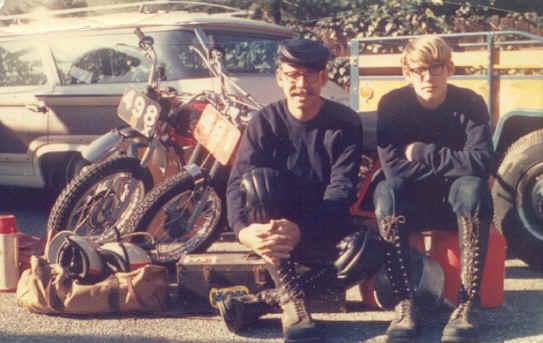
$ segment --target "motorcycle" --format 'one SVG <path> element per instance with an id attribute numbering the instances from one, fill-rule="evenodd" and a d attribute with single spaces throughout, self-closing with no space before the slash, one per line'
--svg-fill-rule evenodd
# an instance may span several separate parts
<path id="1" fill-rule="evenodd" d="M 253 111 L 262 107 L 249 102 L 243 102 L 239 99 L 221 92 L 219 98 L 209 102 L 202 114 L 194 130 L 194 137 L 197 143 L 186 165 L 182 171 L 168 178 L 162 183 L 150 191 L 136 209 L 126 224 L 125 232 L 147 232 L 157 240 L 152 252 L 154 261 L 167 262 L 177 261 L 184 254 L 201 252 L 206 250 L 226 228 L 225 217 L 225 201 L 226 185 L 233 157 L 236 153 L 239 141 Z M 378 180 L 383 177 L 375 149 L 367 149 L 362 157 L 359 171 L 358 198 L 351 208 L 352 215 L 363 225 L 370 225 L 375 222 L 371 195 Z"/>
<path id="2" fill-rule="evenodd" d="M 47 222 L 47 243 L 59 231 L 68 230 L 82 236 L 88 236 L 95 240 L 107 240 L 124 227 L 123 223 L 131 216 L 136 206 L 153 185 L 182 168 L 189 153 L 195 143 L 192 137 L 192 127 L 206 104 L 199 100 L 202 95 L 180 94 L 173 88 L 163 89 L 159 87 L 160 72 L 152 38 L 144 35 L 140 29 L 136 29 L 140 47 L 151 62 L 151 68 L 146 89 L 142 91 L 132 88 L 127 89 L 121 98 L 117 111 L 118 116 L 129 125 L 108 132 L 91 143 L 82 156 L 91 164 L 83 169 L 60 193 L 53 206 Z"/>
<path id="3" fill-rule="evenodd" d="M 225 225 L 225 216 L 224 212 L 226 184 L 232 162 L 243 132 L 253 113 L 263 107 L 247 93 L 238 87 L 222 70 L 222 53 L 218 48 L 211 52 L 210 68 L 221 81 L 221 90 L 217 92 L 209 92 L 204 96 L 208 101 L 194 129 L 194 138 L 197 142 L 185 166 L 182 171 L 168 178 L 162 183 L 151 190 L 137 207 L 128 221 L 124 232 L 147 232 L 155 238 L 155 243 L 151 252 L 153 260 L 165 263 L 175 261 L 184 254 L 204 251 L 215 241 Z M 238 96 L 226 92 L 225 83 L 233 85 L 237 90 Z"/>

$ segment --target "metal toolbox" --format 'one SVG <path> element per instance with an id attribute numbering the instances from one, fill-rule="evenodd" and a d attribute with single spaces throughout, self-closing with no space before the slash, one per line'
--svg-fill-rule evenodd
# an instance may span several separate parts
<path id="1" fill-rule="evenodd" d="M 178 301 L 186 313 L 217 313 L 216 303 L 228 294 L 246 294 L 255 293 L 265 289 L 275 287 L 266 269 L 264 260 L 257 256 L 248 252 L 219 251 L 200 254 L 188 254 L 184 256 L 177 262 L 176 269 L 178 287 L 177 291 Z M 308 304 L 310 312 L 347 312 L 345 292 L 322 292 L 322 296 L 308 299 Z"/>
<path id="2" fill-rule="evenodd" d="M 228 294 L 242 294 L 255 293 L 264 289 L 273 287 L 273 283 L 266 270 L 264 260 L 256 255 L 245 252 L 210 252 L 203 254 L 188 254 L 180 258 L 176 265 L 178 288 L 178 294 L 180 303 L 192 312 L 215 312 L 217 302 Z"/>

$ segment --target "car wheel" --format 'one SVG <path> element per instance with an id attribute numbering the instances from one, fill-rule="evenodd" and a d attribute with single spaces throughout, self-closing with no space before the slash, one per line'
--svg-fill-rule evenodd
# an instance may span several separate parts
<path id="1" fill-rule="evenodd" d="M 510 252 L 532 267 L 539 269 L 543 268 L 543 130 L 538 130 L 524 136 L 514 143 L 507 152 L 498 170 L 492 189 L 492 194 L 494 205 L 494 222 L 496 226 L 505 236 Z"/>

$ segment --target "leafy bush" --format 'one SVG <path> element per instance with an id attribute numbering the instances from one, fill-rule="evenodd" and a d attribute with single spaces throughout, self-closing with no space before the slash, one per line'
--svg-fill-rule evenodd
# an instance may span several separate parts
<path id="1" fill-rule="evenodd" d="M 437 0 L 430 1 L 418 0 L 391 0 L 384 2 L 366 1 L 364 5 L 355 10 L 351 9 L 340 16 L 325 18 L 315 21 L 301 21 L 290 17 L 283 20 L 285 24 L 292 28 L 305 38 L 320 40 L 331 49 L 336 57 L 329 67 L 331 80 L 347 88 L 350 80 L 350 66 L 348 56 L 350 52 L 348 44 L 351 39 L 376 36 L 418 35 L 422 34 L 464 32 L 518 30 L 543 35 L 543 17 L 534 12 L 515 12 L 499 11 L 494 8 L 475 6 L 469 3 L 453 6 Z M 402 47 L 394 46 L 387 47 L 375 44 L 367 44 L 360 49 L 369 52 L 376 53 L 399 52 Z M 478 0 L 479 4 L 492 5 L 496 1 Z"/>

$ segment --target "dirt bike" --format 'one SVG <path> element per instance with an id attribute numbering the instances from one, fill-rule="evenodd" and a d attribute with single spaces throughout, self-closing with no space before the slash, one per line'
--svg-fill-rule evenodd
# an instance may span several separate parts
<path id="1" fill-rule="evenodd" d="M 219 93 L 213 93 L 194 130 L 194 137 L 197 143 L 186 165 L 182 171 L 170 177 L 149 192 L 135 210 L 126 224 L 125 232 L 147 232 L 156 239 L 156 244 L 151 252 L 154 261 L 167 262 L 177 261 L 184 254 L 201 252 L 206 250 L 226 228 L 225 207 L 225 200 L 226 185 L 232 162 L 237 150 L 239 141 L 253 111 L 261 107 L 253 102 L 225 94 L 224 90 Z M 364 151 L 359 172 L 358 197 L 351 209 L 351 213 L 362 222 L 375 218 L 371 196 L 377 180 L 381 178 L 382 174 L 374 144 L 371 149 Z M 374 123 L 368 126 L 374 127 Z"/>
<path id="2" fill-rule="evenodd" d="M 210 92 L 205 95 L 208 104 L 203 111 L 194 131 L 194 137 L 197 143 L 182 171 L 170 177 L 149 192 L 130 217 L 124 231 L 129 232 L 146 231 L 156 239 L 153 251 L 153 260 L 166 263 L 178 260 L 181 255 L 191 252 L 200 252 L 206 250 L 217 238 L 225 221 L 224 209 L 226 184 L 231 165 L 244 129 L 254 112 L 262 107 L 252 97 L 234 84 L 240 95 L 227 94 L 224 85 L 227 82 L 233 83 L 222 70 L 222 52 L 215 50 L 209 63 L 222 84 L 220 92 Z"/>
<path id="3" fill-rule="evenodd" d="M 92 237 L 97 240 L 110 239 L 114 233 L 113 227 L 122 231 L 123 224 L 131 215 L 136 206 L 153 186 L 167 176 L 179 171 L 195 143 L 192 137 L 192 129 L 205 104 L 200 100 L 201 95 L 179 94 L 173 88 L 163 89 L 159 87 L 160 74 L 152 37 L 144 36 L 140 29 L 136 29 L 140 47 L 152 63 L 147 87 L 143 92 L 133 88 L 127 89 L 121 98 L 117 111 L 118 116 L 129 125 L 115 129 L 94 140 L 82 156 L 91 163 L 62 190 L 52 208 L 47 225 L 48 243 L 55 233 L 64 230 L 72 231 L 79 235 Z"/>

